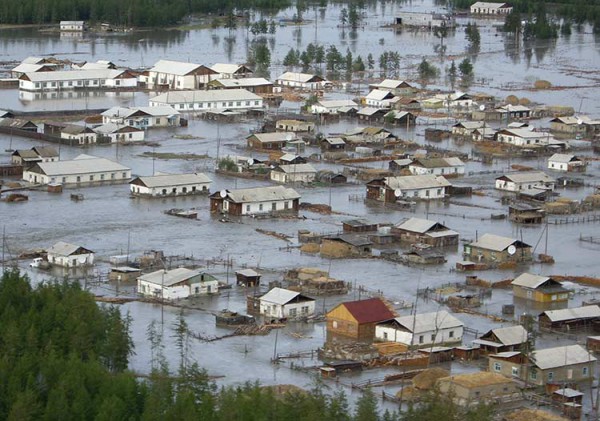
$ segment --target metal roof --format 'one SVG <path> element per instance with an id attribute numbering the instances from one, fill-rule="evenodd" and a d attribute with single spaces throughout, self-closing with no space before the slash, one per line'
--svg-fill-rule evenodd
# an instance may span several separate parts
<path id="1" fill-rule="evenodd" d="M 289 141 L 300 140 L 297 134 L 293 132 L 270 132 L 268 133 L 255 133 L 248 136 L 247 138 L 253 137 L 257 140 L 262 143 L 276 142 Z"/>
<path id="2" fill-rule="evenodd" d="M 291 72 L 285 72 L 276 79 L 279 81 L 290 81 L 295 82 L 306 83 L 310 81 L 314 78 L 324 81 L 326 81 L 326 79 L 319 76 L 315 74 L 311 74 Z"/>
<path id="3" fill-rule="evenodd" d="M 237 274 L 248 277 L 256 277 L 260 276 L 260 274 L 254 270 L 252 269 L 244 269 L 234 272 Z"/>
<path id="4" fill-rule="evenodd" d="M 471 244 L 472 247 L 477 247 L 494 251 L 502 251 L 508 248 L 509 246 L 519 242 L 519 240 L 487 233 L 482 235 L 479 239 Z M 527 246 L 531 247 L 524 243 Z"/>
<path id="5" fill-rule="evenodd" d="M 378 84 L 373 84 L 370 86 L 386 89 L 396 89 L 401 87 L 405 87 L 412 88 L 412 85 L 405 81 L 400 80 L 386 79 L 384 80 Z"/>
<path id="6" fill-rule="evenodd" d="M 216 63 L 210 67 L 213 70 L 218 73 L 225 74 L 233 74 L 239 70 L 239 69 L 244 68 L 251 72 L 253 71 L 245 65 L 234 64 L 232 63 Z"/>
<path id="7" fill-rule="evenodd" d="M 29 64 L 35 64 L 46 63 L 47 61 L 48 60 L 42 57 L 30 56 L 26 58 L 20 63 Z"/>
<path id="8" fill-rule="evenodd" d="M 548 160 L 549 162 L 568 163 L 575 161 L 582 161 L 574 155 L 570 154 L 566 154 L 554 153 Z"/>
<path id="9" fill-rule="evenodd" d="M 213 90 L 196 90 L 167 92 L 149 99 L 150 102 L 170 104 L 206 102 L 229 101 L 248 101 L 261 100 L 263 98 L 245 89 L 217 89 Z"/>
<path id="10" fill-rule="evenodd" d="M 375 114 L 379 112 L 387 112 L 386 110 L 379 108 L 369 107 L 365 107 L 358 110 L 357 114 L 361 115 L 365 115 L 370 116 Z"/>
<path id="11" fill-rule="evenodd" d="M 107 123 L 102 125 L 94 127 L 93 129 L 96 133 L 105 134 L 110 134 L 119 132 L 124 129 L 133 132 L 142 132 L 142 129 L 127 125 L 112 123 Z"/>
<path id="12" fill-rule="evenodd" d="M 351 100 L 321 100 L 316 104 L 320 105 L 325 108 L 329 108 L 350 107 L 357 107 L 358 105 L 357 103 Z"/>
<path id="13" fill-rule="evenodd" d="M 464 326 L 464 323 L 444 310 L 436 312 L 426 313 L 411 315 L 395 318 L 396 322 L 410 332 L 416 335 L 416 334 L 458 327 Z"/>
<path id="14" fill-rule="evenodd" d="M 409 176 L 387 177 L 384 179 L 387 186 L 392 189 L 409 190 L 415 190 L 428 188 L 447 187 L 451 186 L 451 183 L 441 176 L 429 175 L 412 175 L 414 176 Z"/>
<path id="15" fill-rule="evenodd" d="M 476 129 L 485 127 L 485 122 L 481 121 L 462 121 L 452 126 L 455 127 L 461 127 L 470 130 L 474 130 Z"/>
<path id="16" fill-rule="evenodd" d="M 197 270 L 193 270 L 185 268 L 178 268 L 170 270 L 160 270 L 140 276 L 138 279 L 150 283 L 160 286 L 169 287 L 187 280 L 193 277 L 200 275 L 201 272 Z"/>
<path id="17" fill-rule="evenodd" d="M 13 72 L 26 73 L 30 73 L 37 72 L 41 69 L 45 67 L 53 67 L 57 65 L 44 63 L 39 64 L 27 63 L 21 63 L 11 70 Z"/>
<path id="18" fill-rule="evenodd" d="M 436 168 L 459 167 L 464 167 L 465 165 L 462 160 L 456 157 L 451 157 L 447 158 L 432 158 L 416 159 L 411 165 L 417 166 L 421 166 L 425 168 Z"/>
<path id="19" fill-rule="evenodd" d="M 138 112 L 141 112 L 155 117 L 164 116 L 178 115 L 180 113 L 170 106 L 139 107 L 121 107 L 117 106 L 109 109 L 101 113 L 101 115 L 109 117 L 114 117 L 127 118 Z"/>
<path id="20" fill-rule="evenodd" d="M 490 332 L 494 334 L 501 344 L 506 346 L 517 345 L 526 342 L 528 337 L 528 332 L 522 325 L 518 325 L 508 327 L 492 329 Z"/>
<path id="21" fill-rule="evenodd" d="M 89 80 L 94 79 L 114 79 L 126 72 L 125 70 L 105 69 L 92 69 L 88 70 L 70 70 L 62 71 L 40 72 L 27 73 L 23 76 L 33 82 L 65 81 Z"/>
<path id="22" fill-rule="evenodd" d="M 408 231 L 420 233 L 425 233 L 437 224 L 437 222 L 425 219 L 412 217 L 397 225 L 396 224 L 396 228 Z"/>
<path id="23" fill-rule="evenodd" d="M 497 179 L 504 178 L 508 179 L 510 181 L 517 183 L 540 182 L 556 182 L 553 178 L 541 171 L 526 171 L 522 172 L 508 173 L 497 178 Z"/>
<path id="24" fill-rule="evenodd" d="M 51 162 L 40 162 L 36 164 L 42 173 L 49 176 L 56 176 L 76 174 L 98 173 L 115 171 L 130 171 L 130 168 L 105 158 L 96 157 L 82 154 L 72 160 L 67 160 Z"/>
<path id="25" fill-rule="evenodd" d="M 375 89 L 374 89 L 369 92 L 369 94 L 364 98 L 368 99 L 377 100 L 382 100 L 392 98 L 394 97 L 394 93 L 393 95 L 389 90 Z"/>
<path id="26" fill-rule="evenodd" d="M 265 202 L 279 200 L 288 200 L 299 199 L 300 195 L 293 189 L 282 186 L 270 186 L 268 187 L 262 187 L 233 190 L 227 190 L 227 196 L 233 201 L 238 203 L 261 202 Z"/>
<path id="27" fill-rule="evenodd" d="M 395 315 L 380 298 L 371 298 L 369 299 L 341 303 L 340 305 L 345 307 L 355 320 L 360 324 L 379 322 L 393 319 Z M 334 309 L 338 307 L 337 305 Z"/>
<path id="28" fill-rule="evenodd" d="M 596 305 L 592 305 L 588 306 L 584 306 L 575 308 L 571 308 L 556 310 L 549 310 L 542 313 L 544 315 L 552 322 L 556 322 L 565 321 L 576 319 L 581 319 L 600 318 L 600 306 Z"/>
<path id="29" fill-rule="evenodd" d="M 91 133 L 95 133 L 94 132 L 90 127 L 73 124 L 69 124 L 61 130 L 62 133 L 71 134 Z"/>
<path id="30" fill-rule="evenodd" d="M 285 289 L 277 287 L 275 287 L 268 292 L 264 295 L 260 297 L 260 301 L 264 301 L 270 303 L 278 305 L 284 305 L 288 303 L 297 297 L 301 296 L 307 299 L 314 301 L 314 299 L 304 296 L 298 292 Z"/>
<path id="31" fill-rule="evenodd" d="M 51 254 L 62 256 L 70 256 L 75 252 L 82 247 L 77 245 L 71 244 L 66 242 L 60 241 L 55 244 L 46 251 Z M 92 253 L 91 251 L 84 248 L 87 252 Z"/>
<path id="32" fill-rule="evenodd" d="M 290 174 L 301 173 L 316 173 L 316 169 L 310 164 L 306 163 L 300 164 L 279 165 L 275 170 Z"/>
<path id="33" fill-rule="evenodd" d="M 552 279 L 550 277 L 537 275 L 528 273 L 524 273 L 515 278 L 510 284 L 513 285 L 525 287 L 535 289 Z"/>
<path id="34" fill-rule="evenodd" d="M 183 62 L 178 61 L 164 60 L 160 60 L 148 71 L 159 73 L 172 74 L 180 76 L 185 76 L 204 66 L 200 64 Z M 206 67 L 209 71 L 214 74 L 218 73 L 213 70 Z"/>
<path id="35" fill-rule="evenodd" d="M 534 363 L 539 369 L 543 370 L 593 362 L 598 360 L 584 348 L 580 345 L 576 344 L 575 345 L 571 345 L 545 349 L 541 349 L 537 350 L 532 353 L 532 359 Z"/>
<path id="36" fill-rule="evenodd" d="M 343 234 L 335 235 L 324 237 L 324 239 L 336 241 L 340 241 L 351 245 L 355 247 L 358 247 L 372 245 L 372 242 L 364 235 L 353 233 Z"/>
<path id="37" fill-rule="evenodd" d="M 554 136 L 547 132 L 539 132 L 533 131 L 528 128 L 505 128 L 500 130 L 501 134 L 503 132 L 518 137 L 526 139 L 538 139 L 545 138 L 550 139 Z"/>
<path id="38" fill-rule="evenodd" d="M 494 9 L 507 8 L 512 7 L 506 3 L 502 3 L 484 2 L 477 2 L 473 4 L 472 3 L 471 8 L 485 8 Z"/>
<path id="39" fill-rule="evenodd" d="M 554 391 L 553 393 L 566 398 L 572 398 L 577 397 L 584 396 L 584 393 L 580 392 L 580 391 L 569 388 L 563 388 Z"/>
<path id="40" fill-rule="evenodd" d="M 325 138 L 325 141 L 331 145 L 345 145 L 345 141 L 342 138 L 338 137 L 329 137 Z"/>
<path id="41" fill-rule="evenodd" d="M 190 173 L 186 174 L 166 174 L 151 176 L 144 176 L 138 177 L 130 182 L 130 184 L 134 184 L 137 179 L 144 185 L 149 188 L 166 187 L 193 184 L 204 184 L 211 183 L 212 180 L 202 173 Z"/>
<path id="42" fill-rule="evenodd" d="M 241 88 L 259 86 L 269 86 L 274 84 L 272 82 L 263 78 L 242 78 L 238 79 L 220 79 L 214 80 L 214 84 L 218 83 L 227 88 L 234 88 L 236 87 Z"/>

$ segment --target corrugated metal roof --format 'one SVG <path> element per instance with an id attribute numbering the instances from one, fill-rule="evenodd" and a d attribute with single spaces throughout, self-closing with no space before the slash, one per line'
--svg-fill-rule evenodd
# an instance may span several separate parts
<path id="1" fill-rule="evenodd" d="M 526 171 L 522 172 L 508 173 L 496 179 L 505 178 L 516 183 L 539 182 L 547 182 L 551 183 L 556 181 L 553 178 L 541 171 Z"/>
<path id="2" fill-rule="evenodd" d="M 311 74 L 292 72 L 285 72 L 276 79 L 279 81 L 287 81 L 305 83 L 309 82 L 313 78 L 319 79 L 325 81 L 325 79 L 315 74 Z"/>
<path id="3" fill-rule="evenodd" d="M 73 160 L 69 160 L 50 162 L 39 162 L 37 165 L 43 174 L 50 176 L 56 176 L 76 174 L 96 173 L 116 171 L 130 171 L 130 168 L 113 161 L 103 158 L 86 155 L 80 155 Z"/>
<path id="4" fill-rule="evenodd" d="M 277 287 L 275 287 L 268 292 L 264 295 L 260 297 L 260 301 L 264 301 L 270 303 L 278 305 L 284 305 L 286 304 L 300 295 L 302 295 L 298 292 L 289 290 Z"/>
<path id="5" fill-rule="evenodd" d="M 104 79 L 104 80 L 113 79 L 119 76 L 125 72 L 124 70 L 104 69 L 92 69 L 88 70 L 72 70 L 62 71 L 40 72 L 26 73 L 25 75 L 30 81 L 35 82 L 64 81 L 75 81 L 79 80 Z"/>
<path id="6" fill-rule="evenodd" d="M 460 127 L 464 128 L 468 130 L 474 130 L 479 128 L 483 128 L 485 126 L 485 122 L 481 121 L 464 121 L 456 124 L 452 127 Z"/>
<path id="7" fill-rule="evenodd" d="M 369 100 L 382 100 L 392 98 L 395 96 L 388 90 L 376 89 L 372 89 L 369 93 L 365 98 Z"/>
<path id="8" fill-rule="evenodd" d="M 437 222 L 425 219 L 412 217 L 401 223 L 396 226 L 397 228 L 408 231 L 419 233 L 424 233 L 431 229 L 431 228 L 437 224 Z"/>
<path id="9" fill-rule="evenodd" d="M 444 310 L 442 310 L 437 312 L 425 313 L 414 315 L 404 316 L 396 318 L 396 322 L 407 330 L 415 335 L 422 333 L 464 326 L 464 323 Z"/>
<path id="10" fill-rule="evenodd" d="M 310 164 L 306 163 L 296 164 L 280 165 L 275 169 L 286 173 L 290 174 L 305 173 L 316 173 L 316 169 Z"/>
<path id="11" fill-rule="evenodd" d="M 111 123 L 107 123 L 102 125 L 94 127 L 93 129 L 96 133 L 105 134 L 111 134 L 116 133 L 124 129 L 127 129 L 132 132 L 142 132 L 143 130 L 132 126 L 121 124 Z"/>
<path id="12" fill-rule="evenodd" d="M 225 89 L 223 90 L 217 89 L 215 90 L 200 90 L 178 91 L 164 93 L 149 99 L 150 102 L 169 104 L 206 102 L 225 101 L 248 101 L 261 100 L 263 98 L 245 89 Z"/>
<path id="13" fill-rule="evenodd" d="M 300 198 L 300 196 L 294 189 L 281 186 L 271 186 L 267 187 L 262 187 L 233 190 L 228 190 L 227 195 L 231 200 L 238 203 L 261 202 L 280 200 L 291 200 Z"/>
<path id="14" fill-rule="evenodd" d="M 116 106 L 118 107 L 113 107 L 100 114 L 104 116 L 111 117 L 127 118 L 136 113 L 140 111 L 154 117 L 177 115 L 180 113 L 170 106 L 141 107 L 120 107 Z"/>
<path id="15" fill-rule="evenodd" d="M 506 3 L 502 3 L 482 2 L 477 2 L 473 4 L 472 3 L 471 8 L 481 8 L 498 9 L 502 8 L 511 7 Z"/>
<path id="16" fill-rule="evenodd" d="M 338 137 L 328 137 L 324 140 L 331 145 L 345 145 L 345 141 L 342 138 Z"/>
<path id="17" fill-rule="evenodd" d="M 289 141 L 300 140 L 297 134 L 293 132 L 271 132 L 269 133 L 255 133 L 248 136 L 247 138 L 253 137 L 257 139 L 259 142 L 263 143 L 276 142 Z"/>
<path id="18" fill-rule="evenodd" d="M 213 70 L 218 73 L 227 74 L 233 74 L 239 70 L 241 68 L 246 68 L 246 69 L 251 71 L 252 70 L 246 67 L 247 66 L 237 64 L 229 63 L 216 63 L 210 67 Z"/>
<path id="19" fill-rule="evenodd" d="M 192 270 L 185 268 L 178 268 L 170 270 L 160 270 L 140 276 L 139 279 L 159 286 L 163 285 L 167 287 L 172 286 L 179 283 L 187 280 L 195 276 L 200 275 L 201 272 L 197 270 Z"/>
<path id="20" fill-rule="evenodd" d="M 316 104 L 320 105 L 325 108 L 331 108 L 348 107 L 352 107 L 356 108 L 358 105 L 357 103 L 351 100 L 321 100 Z"/>
<path id="21" fill-rule="evenodd" d="M 172 74 L 180 76 L 184 76 L 204 66 L 203 65 L 194 63 L 166 60 L 159 60 L 150 70 L 150 72 L 154 72 L 168 74 Z M 206 68 L 214 74 L 218 73 L 213 70 L 208 68 Z"/>
<path id="22" fill-rule="evenodd" d="M 566 154 L 554 153 L 548 160 L 549 162 L 568 163 L 572 162 L 573 161 L 579 161 L 581 160 L 574 155 L 570 154 Z"/>
<path id="23" fill-rule="evenodd" d="M 211 183 L 212 180 L 202 173 L 190 173 L 186 174 L 169 174 L 150 176 L 145 176 L 139 177 L 131 181 L 130 184 L 134 183 L 136 180 L 140 180 L 145 186 L 150 188 L 165 187 L 193 184 L 200 184 Z"/>
<path id="24" fill-rule="evenodd" d="M 237 274 L 248 277 L 255 277 L 260 276 L 260 274 L 252 269 L 243 269 L 235 272 Z"/>
<path id="25" fill-rule="evenodd" d="M 595 362 L 597 359 L 580 345 L 576 344 L 575 345 L 571 345 L 545 349 L 541 349 L 537 350 L 532 353 L 532 360 L 537 367 L 542 370 L 586 363 Z"/>
<path id="26" fill-rule="evenodd" d="M 377 113 L 377 112 L 381 112 L 386 111 L 380 108 L 369 107 L 365 107 L 358 110 L 357 114 L 362 115 L 370 116 Z"/>
<path id="27" fill-rule="evenodd" d="M 570 320 L 577 319 L 581 319 L 600 318 L 600 307 L 597 305 L 592 305 L 588 306 L 584 306 L 575 308 L 571 308 L 556 310 L 549 310 L 542 313 L 546 315 L 551 322 L 557 322 Z"/>
<path id="28" fill-rule="evenodd" d="M 528 333 L 524 326 L 519 325 L 507 327 L 492 329 L 491 331 L 498 339 L 502 344 L 506 346 L 517 345 L 526 342 L 528 337 Z"/>
<path id="29" fill-rule="evenodd" d="M 62 256 L 70 256 L 82 246 L 80 246 L 65 242 L 61 241 L 55 244 L 47 250 L 47 253 Z"/>
<path id="30" fill-rule="evenodd" d="M 385 89 L 396 89 L 401 87 L 405 87 L 412 88 L 412 85 L 405 81 L 400 80 L 386 79 L 381 82 L 378 84 L 374 84 L 370 86 L 372 86 Z"/>
<path id="31" fill-rule="evenodd" d="M 414 161 L 412 165 L 417 166 L 421 166 L 425 168 L 436 168 L 459 167 L 464 167 L 465 164 L 458 158 L 454 157 L 449 158 L 428 158 L 418 159 Z"/>
<path id="32" fill-rule="evenodd" d="M 542 276 L 528 273 L 523 273 L 513 280 L 511 284 L 512 285 L 520 286 L 534 289 L 537 288 L 546 282 L 550 280 L 550 278 L 546 276 Z"/>
<path id="33" fill-rule="evenodd" d="M 30 73 L 37 72 L 41 69 L 45 67 L 54 67 L 55 65 L 43 63 L 42 64 L 22 63 L 17 66 L 10 71 L 14 72 L 25 73 Z"/>
<path id="34" fill-rule="evenodd" d="M 519 240 L 486 233 L 480 237 L 476 242 L 471 243 L 471 246 L 490 250 L 495 251 L 502 251 L 519 241 Z M 526 246 L 530 245 L 525 244 Z"/>
<path id="35" fill-rule="evenodd" d="M 526 139 L 540 139 L 545 138 L 550 139 L 554 136 L 546 132 L 538 132 L 530 130 L 527 128 L 506 128 L 499 131 L 504 132 L 514 136 Z"/>
<path id="36" fill-rule="evenodd" d="M 384 179 L 387 186 L 392 189 L 409 190 L 413 190 L 429 188 L 446 187 L 452 186 L 443 176 L 427 175 L 412 175 L 414 176 L 409 176 L 387 177 Z"/>

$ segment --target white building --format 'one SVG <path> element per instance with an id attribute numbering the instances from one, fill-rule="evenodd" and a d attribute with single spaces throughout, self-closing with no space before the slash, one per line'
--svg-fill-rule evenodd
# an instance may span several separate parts
<path id="1" fill-rule="evenodd" d="M 465 174 L 465 164 L 458 157 L 449 157 L 447 158 L 443 158 L 415 159 L 408 167 L 410 172 L 415 175 L 424 175 L 428 174 L 433 175 L 457 176 Z"/>
<path id="2" fill-rule="evenodd" d="M 584 171 L 586 167 L 586 163 L 581 159 L 575 156 L 576 155 L 555 153 L 548 159 L 548 163 L 547 167 L 552 170 L 568 172 L 580 172 Z"/>
<path id="3" fill-rule="evenodd" d="M 250 68 L 242 64 L 243 65 L 228 63 L 216 63 L 210 67 L 210 68 L 218 74 L 212 79 L 227 79 L 246 78 L 253 74 L 253 70 Z"/>
<path id="4" fill-rule="evenodd" d="M 130 193 L 135 196 L 160 197 L 187 195 L 204 194 L 208 194 L 212 182 L 204 173 L 191 173 L 189 174 L 163 174 L 152 176 L 147 176 L 137 177 L 130 182 Z"/>
<path id="5" fill-rule="evenodd" d="M 140 276 L 137 281 L 137 292 L 145 296 L 168 300 L 183 299 L 192 296 L 211 294 L 218 293 L 219 284 L 216 278 L 211 275 L 196 270 L 192 270 L 185 268 L 178 268 L 170 270 L 160 270 Z"/>
<path id="6" fill-rule="evenodd" d="M 396 95 L 408 94 L 416 90 L 412 85 L 405 81 L 399 80 L 390 79 L 386 79 L 379 83 L 375 84 L 368 85 L 370 89 L 378 89 L 390 91 Z"/>
<path id="7" fill-rule="evenodd" d="M 464 323 L 459 320 L 446 311 L 442 311 L 413 315 L 398 317 L 394 319 L 378 323 L 375 329 L 375 337 L 380 340 L 401 343 L 410 346 L 422 347 L 458 343 L 462 342 Z"/>
<path id="8" fill-rule="evenodd" d="M 74 267 L 89 266 L 93 265 L 94 261 L 94 252 L 81 246 L 75 245 L 60 241 L 47 250 L 47 258 L 49 263 L 53 265 L 70 268 Z"/>
<path id="9" fill-rule="evenodd" d="M 552 141 L 554 140 L 554 136 L 548 132 L 538 132 L 531 130 L 528 128 L 518 128 L 512 129 L 506 128 L 500 130 L 497 134 L 497 141 L 521 147 L 544 146 L 548 145 Z"/>
<path id="10" fill-rule="evenodd" d="M 23 172 L 23 180 L 27 181 L 34 184 L 40 184 L 59 183 L 65 185 L 94 185 L 108 183 L 123 183 L 128 182 L 131 177 L 131 169 L 116 162 L 107 159 L 82 154 L 71 160 L 67 160 L 51 162 L 39 162 L 29 169 Z"/>
<path id="11" fill-rule="evenodd" d="M 229 214 L 238 216 L 260 214 L 268 214 L 272 212 L 291 211 L 298 211 L 300 195 L 294 189 L 281 186 L 271 186 L 269 187 L 263 187 L 232 190 L 224 190 L 214 193 L 210 196 L 211 200 L 211 212 L 217 212 L 221 211 Z"/>
<path id="12" fill-rule="evenodd" d="M 472 97 L 468 93 L 457 91 L 449 94 L 437 94 L 432 98 L 441 101 L 441 106 L 445 108 L 468 108 L 472 107 L 474 102 Z"/>
<path id="13" fill-rule="evenodd" d="M 388 201 L 386 196 L 388 191 L 397 199 L 419 199 L 428 200 L 441 199 L 445 197 L 448 189 L 452 184 L 442 176 L 428 175 L 414 175 L 410 176 L 385 177 L 383 187 L 379 192 L 379 200 L 383 200 Z"/>
<path id="14" fill-rule="evenodd" d="M 93 131 L 90 127 L 71 124 L 61 130 L 60 137 L 63 139 L 68 139 L 76 144 L 81 145 L 93 144 L 97 142 L 97 133 Z"/>
<path id="15" fill-rule="evenodd" d="M 60 21 L 60 31 L 74 31 L 81 32 L 87 29 L 85 21 Z"/>
<path id="16" fill-rule="evenodd" d="M 113 107 L 103 112 L 102 117 L 103 124 L 113 123 L 119 125 L 126 125 L 141 129 L 155 127 L 180 126 L 180 113 L 170 106 L 157 106 L 155 107 Z"/>
<path id="17" fill-rule="evenodd" d="M 319 90 L 331 85 L 331 82 L 316 74 L 312 74 L 289 72 L 285 72 L 275 80 L 277 85 L 293 88 L 298 88 L 308 90 Z"/>
<path id="18" fill-rule="evenodd" d="M 108 89 L 131 88 L 137 87 L 137 78 L 126 70 L 102 69 L 96 69 L 94 70 L 74 70 L 43 72 L 25 73 L 19 77 L 19 89 L 27 91 L 49 91 L 83 89 Z"/>
<path id="19" fill-rule="evenodd" d="M 495 179 L 495 189 L 512 192 L 523 192 L 536 189 L 539 190 L 554 190 L 556 180 L 541 171 L 527 171 L 523 172 L 508 173 Z"/>
<path id="20" fill-rule="evenodd" d="M 403 12 L 396 13 L 395 22 L 396 25 L 410 26 L 434 28 L 435 27 L 453 27 L 455 24 L 454 20 L 452 16 L 438 13 Z"/>
<path id="21" fill-rule="evenodd" d="M 200 88 L 212 79 L 218 76 L 217 72 L 203 65 L 192 63 L 164 60 L 159 60 L 148 72 L 147 84 L 148 88 L 153 89 L 158 87 L 179 90 L 188 89 L 192 90 Z"/>
<path id="22" fill-rule="evenodd" d="M 106 143 L 129 142 L 143 141 L 145 138 L 145 133 L 143 129 L 138 128 L 127 125 L 120 125 L 112 123 L 108 123 L 92 128 L 98 137 L 97 140 L 98 143 Z"/>
<path id="23" fill-rule="evenodd" d="M 503 15 L 510 14 L 514 8 L 507 3 L 478 2 L 475 3 L 470 6 L 470 14 L 495 15 Z"/>
<path id="24" fill-rule="evenodd" d="M 21 63 L 15 67 L 11 70 L 11 74 L 13 78 L 18 78 L 23 75 L 27 73 L 45 72 L 57 70 L 58 65 L 54 64 L 44 63 L 39 64 L 29 63 Z"/>
<path id="25" fill-rule="evenodd" d="M 276 287 L 272 289 L 266 294 L 259 298 L 260 306 L 260 314 L 269 317 L 280 319 L 286 318 L 293 319 L 311 316 L 315 313 L 315 299 L 303 295 L 298 292 Z"/>
<path id="26" fill-rule="evenodd" d="M 366 105 L 369 107 L 380 108 L 391 108 L 391 101 L 396 96 L 388 90 L 376 89 L 372 89 L 369 93 L 365 98 Z"/>
<path id="27" fill-rule="evenodd" d="M 271 180 L 280 183 L 310 183 L 314 181 L 317 173 L 316 169 L 311 164 L 303 163 L 298 164 L 280 165 L 271 171 L 270 176 Z"/>
<path id="28" fill-rule="evenodd" d="M 181 112 L 192 111 L 202 111 L 230 109 L 233 110 L 246 110 L 263 108 L 263 98 L 255 94 L 244 89 L 227 89 L 225 90 L 200 90 L 173 92 L 164 93 L 155 97 L 151 98 L 149 102 L 151 107 L 168 105 Z"/>
<path id="29" fill-rule="evenodd" d="M 311 114 L 337 114 L 342 109 L 354 109 L 358 110 L 359 108 L 358 104 L 351 100 L 321 100 L 311 106 Z"/>

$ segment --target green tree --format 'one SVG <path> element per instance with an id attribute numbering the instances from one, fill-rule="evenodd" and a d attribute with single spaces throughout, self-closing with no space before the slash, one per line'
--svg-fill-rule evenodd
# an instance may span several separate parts
<path id="1" fill-rule="evenodd" d="M 424 81 L 437 77 L 439 72 L 437 68 L 429 63 L 424 57 L 418 67 L 418 71 L 420 79 L 424 80 Z"/>
<path id="2" fill-rule="evenodd" d="M 362 396 L 358 399 L 353 420 L 356 421 L 378 421 L 379 417 L 376 398 L 373 392 L 370 388 L 366 388 L 363 392 Z"/>
<path id="3" fill-rule="evenodd" d="M 342 8 L 341 10 L 339 19 L 342 26 L 345 26 L 348 22 L 348 11 L 346 8 Z"/>
<path id="4" fill-rule="evenodd" d="M 468 58 L 466 58 L 459 64 L 458 68 L 462 78 L 465 79 L 472 78 L 473 76 L 473 66 L 471 62 Z"/>
<path id="5" fill-rule="evenodd" d="M 480 44 L 480 34 L 479 29 L 476 23 L 471 23 L 469 22 L 466 27 L 465 32 L 466 38 L 469 43 L 470 43 L 471 47 L 478 47 Z"/>
<path id="6" fill-rule="evenodd" d="M 447 73 L 449 82 L 450 82 L 451 88 L 453 90 L 454 90 L 456 81 L 458 74 L 458 70 L 454 60 L 453 59 Z"/>

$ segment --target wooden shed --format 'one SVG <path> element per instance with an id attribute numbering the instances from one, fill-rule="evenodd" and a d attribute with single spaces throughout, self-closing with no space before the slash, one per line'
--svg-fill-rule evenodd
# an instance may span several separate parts
<path id="1" fill-rule="evenodd" d="M 237 284 L 239 286 L 251 287 L 258 286 L 260 283 L 261 274 L 260 274 L 252 269 L 244 269 L 242 270 L 235 271 Z"/>
<path id="2" fill-rule="evenodd" d="M 326 317 L 327 321 L 327 334 L 329 339 L 333 336 L 340 336 L 353 339 L 357 341 L 371 343 L 374 338 L 376 324 L 383 321 L 393 319 L 395 316 L 394 312 L 388 307 L 384 301 L 379 298 L 372 298 L 368 299 L 342 303 L 335 307 L 327 313 Z"/>

